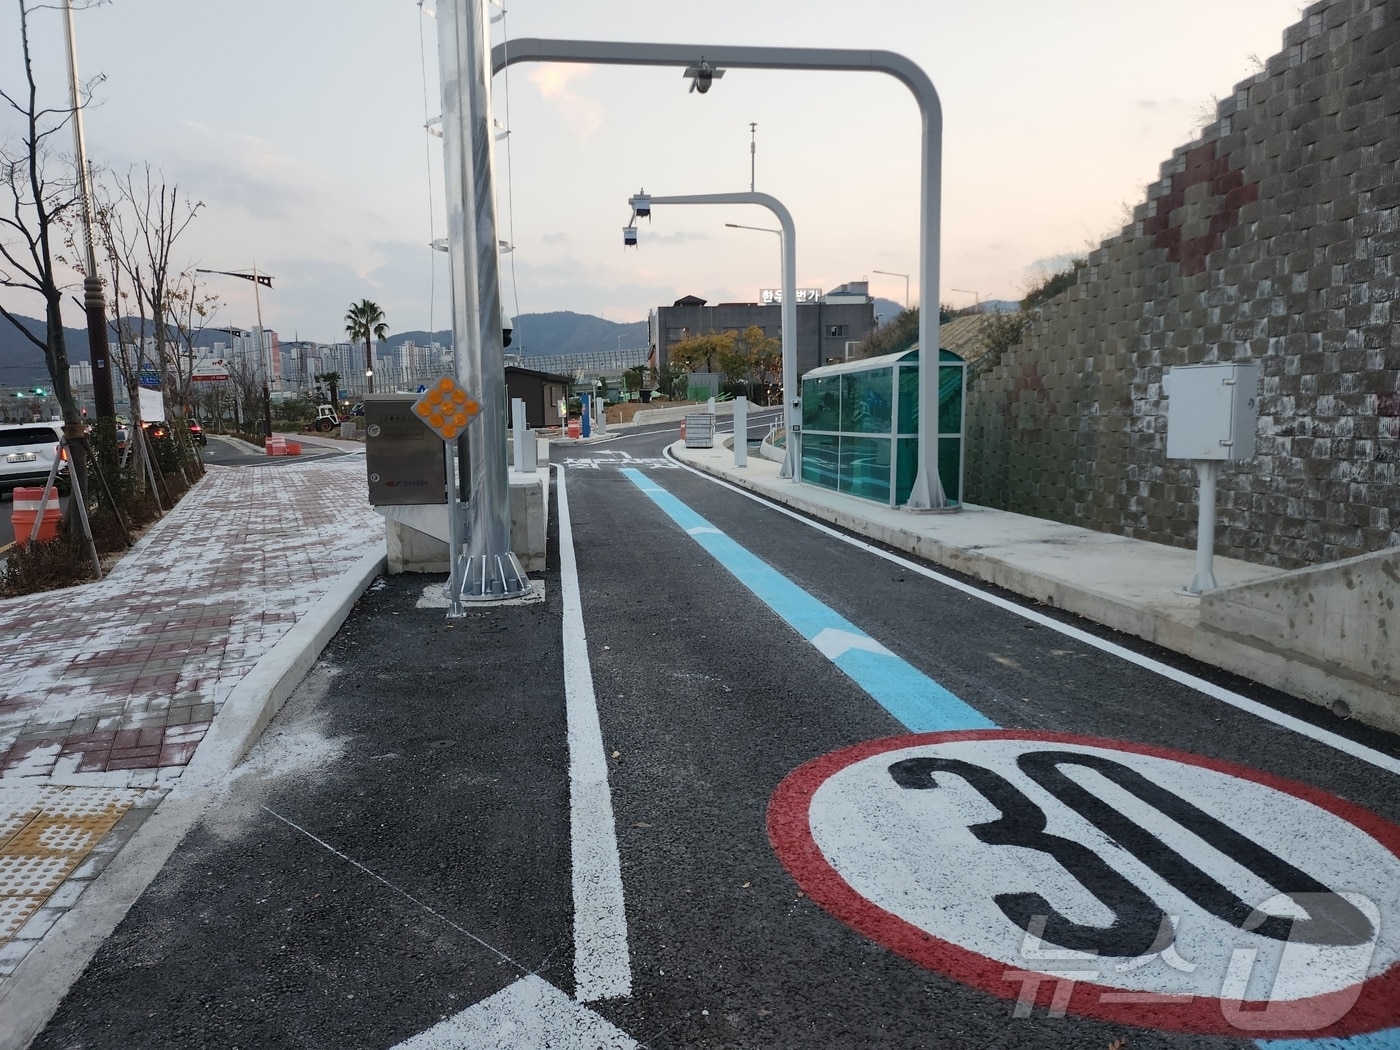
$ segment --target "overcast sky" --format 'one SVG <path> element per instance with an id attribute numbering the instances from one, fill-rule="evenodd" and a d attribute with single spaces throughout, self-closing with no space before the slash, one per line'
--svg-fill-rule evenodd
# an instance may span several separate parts
<path id="1" fill-rule="evenodd" d="M 340 339 L 347 305 L 367 297 L 383 306 L 391 331 L 449 325 L 445 257 L 426 246 L 443 232 L 441 149 L 423 130 L 425 116 L 439 113 L 436 24 L 410 0 L 116 0 L 77 14 L 79 67 L 84 78 L 103 77 L 85 121 L 91 160 L 118 173 L 147 160 L 205 208 L 176 246 L 175 261 L 222 270 L 257 266 L 276 280 L 262 300 L 264 323 L 285 338 Z M 1299 0 L 875 0 L 704 0 L 514 0 L 493 36 L 880 49 L 900 52 L 921 65 L 940 93 L 944 116 L 942 300 L 962 306 L 980 298 L 1019 298 L 1042 267 L 1086 248 L 1120 225 L 1174 148 L 1188 141 L 1214 104 L 1281 47 L 1281 35 L 1302 10 Z M 796 220 L 799 286 L 826 288 L 869 277 L 873 293 L 903 301 L 906 275 L 917 298 L 918 110 L 907 88 L 882 74 L 732 71 L 706 95 L 688 94 L 680 70 L 521 64 L 495 81 L 495 116 L 512 129 L 496 156 L 500 234 L 517 248 L 503 260 L 503 287 L 509 312 L 572 310 L 631 322 L 687 293 L 718 301 L 749 301 L 779 282 L 778 237 L 723 225 L 776 226 L 768 212 L 752 207 L 658 207 L 634 250 L 621 244 L 630 195 L 734 192 L 750 188 L 750 122 L 757 122 L 756 188 L 782 199 Z M 66 103 L 60 15 L 43 9 L 33 14 L 33 56 L 50 104 Z M 0 13 L 0 84 L 22 90 L 15 5 Z M 225 303 L 216 324 L 253 325 L 251 284 L 213 277 Z M 40 317 L 40 302 L 3 291 L 6 305 Z"/>

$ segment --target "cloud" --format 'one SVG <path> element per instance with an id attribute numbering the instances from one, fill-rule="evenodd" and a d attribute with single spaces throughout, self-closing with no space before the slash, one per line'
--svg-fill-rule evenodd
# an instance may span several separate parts
<path id="1" fill-rule="evenodd" d="M 580 140 L 587 141 L 603 124 L 602 107 L 594 100 L 575 91 L 572 86 L 574 81 L 587 79 L 588 71 L 585 67 L 562 65 L 544 65 L 531 71 L 528 78 L 536 87 L 543 99 L 552 103 Z"/>
<path id="2" fill-rule="evenodd" d="M 708 234 L 684 231 L 678 231 L 671 233 L 653 233 L 649 232 L 646 234 L 647 240 L 652 240 L 664 244 L 680 244 L 703 241 L 709 241 L 713 238 Z"/>
<path id="3" fill-rule="evenodd" d="M 555 232 L 542 235 L 541 242 L 547 245 L 558 245 L 562 246 L 569 245 L 571 241 L 568 235 L 562 232 Z"/>
<path id="4" fill-rule="evenodd" d="M 1025 266 L 1025 272 L 1029 277 L 1042 278 L 1060 272 L 1068 268 L 1076 258 L 1082 258 L 1085 253 L 1066 252 L 1038 258 Z"/>

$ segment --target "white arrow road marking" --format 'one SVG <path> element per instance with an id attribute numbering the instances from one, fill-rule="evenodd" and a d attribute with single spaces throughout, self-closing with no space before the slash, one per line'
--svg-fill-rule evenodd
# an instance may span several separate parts
<path id="1" fill-rule="evenodd" d="M 811 639 L 811 644 L 828 659 L 834 662 L 849 651 L 855 649 L 883 655 L 893 655 L 887 648 L 869 636 L 835 628 L 825 628 Z"/>
<path id="2" fill-rule="evenodd" d="M 562 603 L 563 607 L 563 660 L 569 751 L 576 997 L 582 1002 L 631 994 L 631 973 L 622 881 L 607 766 L 585 634 L 564 467 L 556 468 Z"/>
<path id="3" fill-rule="evenodd" d="M 553 1050 L 632 1050 L 639 1044 L 595 1012 L 578 1003 L 541 978 L 531 975 L 515 982 L 486 999 L 398 1045 L 393 1050 L 519 1050 L 523 1048 L 549 1048 Z"/>

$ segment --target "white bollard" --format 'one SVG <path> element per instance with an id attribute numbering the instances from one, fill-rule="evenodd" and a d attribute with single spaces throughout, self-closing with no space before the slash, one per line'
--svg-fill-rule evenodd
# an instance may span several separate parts
<path id="1" fill-rule="evenodd" d="M 525 468 L 526 406 L 524 400 L 519 398 L 511 399 L 512 417 L 513 447 L 513 461 L 515 470 L 524 472 Z"/>
<path id="2" fill-rule="evenodd" d="M 747 464 L 747 397 L 740 396 L 735 398 L 733 415 L 734 429 L 733 449 L 734 453 L 734 465 L 738 468 L 745 468 Z"/>

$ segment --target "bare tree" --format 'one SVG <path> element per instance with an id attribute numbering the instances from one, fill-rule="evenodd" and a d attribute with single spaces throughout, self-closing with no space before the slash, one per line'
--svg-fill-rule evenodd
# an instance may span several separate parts
<path id="1" fill-rule="evenodd" d="M 249 408 L 262 404 L 262 392 L 263 386 L 260 371 L 247 357 L 227 359 L 226 366 L 229 376 L 229 384 L 233 388 L 235 400 L 235 420 L 239 430 L 244 429 L 241 420 L 249 418 Z M 239 405 L 243 407 L 242 417 L 239 416 Z"/>
<path id="2" fill-rule="evenodd" d="M 19 116 L 22 129 L 18 139 L 0 143 L 0 178 L 7 207 L 0 220 L 0 285 L 35 293 L 43 300 L 46 331 L 42 337 L 28 330 L 13 313 L 0 305 L 0 315 L 16 327 L 43 355 L 64 423 L 65 433 L 74 449 L 74 474 L 81 480 L 86 480 L 87 448 L 84 423 L 71 386 L 61 307 L 64 285 L 60 283 L 58 268 L 63 262 L 57 250 L 63 242 L 65 224 L 70 222 L 81 204 L 75 171 L 70 163 L 59 163 L 50 144 L 52 137 L 67 126 L 75 111 L 69 106 L 50 108 L 40 105 L 30 48 L 29 21 L 32 10 L 40 6 L 19 0 L 19 23 L 25 90 L 15 93 L 0 87 L 0 99 Z"/>

